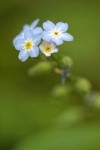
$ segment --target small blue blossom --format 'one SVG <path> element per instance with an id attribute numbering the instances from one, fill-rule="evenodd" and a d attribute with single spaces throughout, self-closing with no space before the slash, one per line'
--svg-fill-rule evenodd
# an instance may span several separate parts
<path id="1" fill-rule="evenodd" d="M 36 19 L 36 21 L 35 19 L 31 25 L 24 25 L 22 30 L 19 34 L 19 35 L 16 36 L 13 41 L 13 44 L 15 44 L 15 41 L 21 37 L 25 36 L 24 35 L 24 31 L 27 29 L 31 29 L 32 30 L 34 35 L 41 34 L 42 32 L 42 28 L 40 27 L 36 27 L 39 21 L 39 19 Z"/>
<path id="2" fill-rule="evenodd" d="M 41 34 L 34 35 L 33 30 L 32 30 L 28 28 L 24 31 L 23 32 L 23 37 L 22 35 L 18 35 L 20 36 L 15 40 L 14 45 L 16 49 L 20 51 L 18 58 L 23 62 L 27 60 L 29 56 L 33 58 L 38 56 L 39 54 L 39 48 L 38 46 L 41 40 Z"/>
<path id="3" fill-rule="evenodd" d="M 73 36 L 68 33 L 66 33 L 66 32 L 68 28 L 68 24 L 66 23 L 58 22 L 56 25 L 52 22 L 48 20 L 49 21 L 44 22 L 43 24 L 44 32 L 43 30 L 43 35 L 42 39 L 50 42 L 51 41 L 55 43 L 56 45 L 60 45 L 63 44 L 63 41 L 72 41 L 73 40 Z"/>

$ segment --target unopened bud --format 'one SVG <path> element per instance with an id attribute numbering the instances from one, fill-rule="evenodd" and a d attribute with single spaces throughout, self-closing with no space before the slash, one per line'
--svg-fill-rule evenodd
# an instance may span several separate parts
<path id="1" fill-rule="evenodd" d="M 63 98 L 68 95 L 69 91 L 68 87 L 64 85 L 58 85 L 55 87 L 54 88 L 52 92 L 53 97 L 56 98 Z"/>
<path id="2" fill-rule="evenodd" d="M 61 61 L 64 66 L 68 67 L 72 67 L 73 63 L 72 59 L 68 56 L 64 56 Z"/>
<path id="3" fill-rule="evenodd" d="M 79 79 L 77 80 L 79 81 L 77 81 L 75 86 L 78 91 L 82 93 L 86 93 L 90 91 L 91 87 L 91 84 L 90 83 L 87 79 L 81 78 Z"/>
<path id="4" fill-rule="evenodd" d="M 28 73 L 30 76 L 34 76 L 41 75 L 46 73 L 50 73 L 52 69 L 53 65 L 52 67 L 52 63 L 46 61 L 44 62 L 40 62 L 33 67 L 29 69 Z"/>

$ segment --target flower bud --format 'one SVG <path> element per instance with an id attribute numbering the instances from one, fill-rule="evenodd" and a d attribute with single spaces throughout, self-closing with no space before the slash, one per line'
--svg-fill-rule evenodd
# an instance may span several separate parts
<path id="1" fill-rule="evenodd" d="M 91 84 L 90 83 L 87 79 L 81 78 L 79 79 L 77 80 L 79 81 L 77 81 L 75 86 L 78 91 L 82 93 L 86 93 L 90 91 L 91 87 Z"/>
<path id="2" fill-rule="evenodd" d="M 52 63 L 46 61 L 44 62 L 40 62 L 33 67 L 29 69 L 28 73 L 30 76 L 34 76 L 41 75 L 46 73 L 50 73 L 52 69 L 53 65 L 52 67 Z"/>
<path id="3" fill-rule="evenodd" d="M 72 57 L 66 56 L 64 56 L 61 61 L 64 66 L 68 67 L 72 67 L 73 63 L 73 62 L 71 58 Z"/>
<path id="4" fill-rule="evenodd" d="M 62 85 L 58 85 L 55 87 L 54 88 L 52 92 L 53 97 L 56 98 L 63 98 L 68 95 L 69 91 L 70 90 L 66 87 L 68 86 Z"/>

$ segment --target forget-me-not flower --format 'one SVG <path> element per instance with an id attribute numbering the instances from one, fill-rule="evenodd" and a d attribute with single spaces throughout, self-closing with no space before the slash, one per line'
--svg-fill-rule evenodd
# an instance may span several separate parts
<path id="1" fill-rule="evenodd" d="M 42 32 L 42 28 L 40 27 L 36 27 L 39 21 L 39 19 L 36 19 L 36 21 L 35 19 L 31 25 L 24 25 L 22 30 L 19 34 L 19 35 L 16 36 L 13 41 L 13 44 L 15 44 L 15 42 L 18 38 L 19 40 L 19 37 L 23 37 L 24 35 L 24 31 L 27 29 L 31 29 L 32 30 L 34 35 L 41 34 Z"/>
<path id="2" fill-rule="evenodd" d="M 43 25 L 44 30 L 43 33 L 43 38 L 42 36 L 43 40 L 50 41 L 54 42 L 56 45 L 60 45 L 63 44 L 63 41 L 72 41 L 73 40 L 73 36 L 68 33 L 66 33 L 66 32 L 68 28 L 68 24 L 67 23 L 59 22 L 55 25 L 54 23 L 48 20 L 49 21 L 44 22 Z"/>
<path id="3" fill-rule="evenodd" d="M 23 32 L 23 36 L 21 35 L 16 39 L 14 45 L 16 49 L 20 51 L 18 58 L 23 62 L 27 60 L 29 56 L 33 58 L 33 57 L 37 57 L 39 54 L 39 49 L 38 44 L 40 43 L 41 39 L 41 34 L 34 35 L 33 30 L 29 29 L 27 29 Z"/>
<path id="4" fill-rule="evenodd" d="M 46 56 L 52 56 L 50 55 L 56 52 L 58 52 L 58 48 L 57 50 L 55 43 L 46 41 L 43 41 L 41 45 L 38 47 L 40 47 L 40 51 Z"/>

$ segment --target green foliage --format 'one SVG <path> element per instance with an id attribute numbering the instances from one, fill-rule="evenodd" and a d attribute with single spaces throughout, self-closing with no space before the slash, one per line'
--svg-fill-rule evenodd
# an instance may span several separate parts
<path id="1" fill-rule="evenodd" d="M 98 149 L 100 146 L 99 140 L 98 140 L 100 137 L 100 129 L 98 125 L 95 126 L 97 128 L 91 127 L 89 125 L 85 126 L 83 124 L 83 126 L 76 128 L 71 128 L 65 131 L 66 130 L 61 130 L 51 129 L 43 133 L 37 134 L 36 138 L 34 135 L 22 141 L 22 143 L 17 146 L 14 150 L 47 150 L 67 150 L 65 149 L 71 150 L 75 150 L 79 149 L 84 150 L 98 150 Z"/>

